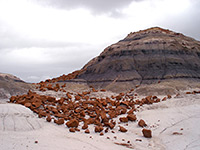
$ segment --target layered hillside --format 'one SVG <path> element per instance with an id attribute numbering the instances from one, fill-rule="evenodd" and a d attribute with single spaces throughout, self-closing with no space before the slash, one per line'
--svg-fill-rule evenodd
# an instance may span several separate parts
<path id="1" fill-rule="evenodd" d="M 118 42 L 108 47 L 97 57 L 88 62 L 83 68 L 81 73 L 77 77 L 78 79 L 82 79 L 86 80 L 89 84 L 93 84 L 98 83 L 99 86 L 106 86 L 113 82 L 128 82 L 134 84 L 152 83 L 156 81 L 159 81 L 167 79 L 200 79 L 200 42 L 193 39 L 182 34 L 173 32 L 173 31 L 163 29 L 158 27 L 148 29 L 137 32 L 131 33 L 126 37 Z"/>
<path id="2" fill-rule="evenodd" d="M 25 83 L 24 81 L 17 77 L 9 74 L 0 73 L 0 99 L 5 99 L 11 97 L 13 95 L 23 94 L 27 92 L 32 87 L 31 84 Z"/>

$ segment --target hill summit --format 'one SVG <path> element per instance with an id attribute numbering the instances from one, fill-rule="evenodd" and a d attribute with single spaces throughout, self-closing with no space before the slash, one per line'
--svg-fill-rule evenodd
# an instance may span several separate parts
<path id="1" fill-rule="evenodd" d="M 122 40 L 108 47 L 98 56 L 87 63 L 83 68 L 81 72 L 77 77 L 77 78 L 86 80 L 89 83 L 97 83 L 102 86 L 105 86 L 112 82 L 132 82 L 132 84 L 136 84 L 151 83 L 158 80 L 173 79 L 183 78 L 186 79 L 200 79 L 200 42 L 195 40 L 180 33 L 178 33 L 168 30 L 157 27 L 153 27 L 148 29 L 137 32 L 130 33 Z"/>

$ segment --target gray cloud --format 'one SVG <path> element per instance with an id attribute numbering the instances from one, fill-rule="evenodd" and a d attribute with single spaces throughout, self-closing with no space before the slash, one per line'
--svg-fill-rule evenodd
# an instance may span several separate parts
<path id="1" fill-rule="evenodd" d="M 180 15 L 168 16 L 161 21 L 161 19 L 158 21 L 160 25 L 171 30 L 173 30 L 177 32 L 183 33 L 184 35 L 189 36 L 195 39 L 200 41 L 200 16 L 200 1 L 198 0 L 190 0 L 191 4 L 190 9 L 189 9 L 181 14 Z"/>
<path id="2" fill-rule="evenodd" d="M 135 1 L 144 1 L 142 0 L 48 0 L 42 1 L 38 0 L 37 2 L 43 5 L 55 7 L 64 9 L 68 9 L 81 8 L 85 8 L 90 10 L 94 13 L 111 13 L 111 15 L 119 15 L 118 10 L 127 6 L 132 2 Z"/>

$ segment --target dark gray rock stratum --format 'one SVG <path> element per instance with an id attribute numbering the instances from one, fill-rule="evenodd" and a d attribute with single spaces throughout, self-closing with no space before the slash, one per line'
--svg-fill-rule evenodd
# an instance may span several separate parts
<path id="1" fill-rule="evenodd" d="M 116 43 L 108 47 L 98 56 L 87 63 L 83 68 L 81 73 L 77 77 L 78 79 L 82 79 L 86 80 L 88 84 L 92 84 L 97 85 L 101 87 L 105 87 L 114 82 L 132 83 L 133 85 L 147 83 L 151 83 L 155 81 L 159 81 L 169 79 L 200 79 L 200 42 L 194 39 L 172 31 L 163 29 L 158 27 L 148 29 L 128 34 L 128 36 Z"/>

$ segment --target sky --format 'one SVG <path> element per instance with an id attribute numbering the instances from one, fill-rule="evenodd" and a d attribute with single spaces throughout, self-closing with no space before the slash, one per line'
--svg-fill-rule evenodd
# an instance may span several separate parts
<path id="1" fill-rule="evenodd" d="M 130 33 L 156 26 L 182 33 L 195 39 L 200 41 L 200 0 L 0 0 L 0 73 L 6 73 L 13 74 L 27 82 L 38 82 L 50 78 L 57 77 L 63 74 L 67 74 L 74 71 L 82 68 L 88 61 L 97 56 L 108 46 L 115 43 L 124 38 Z"/>

